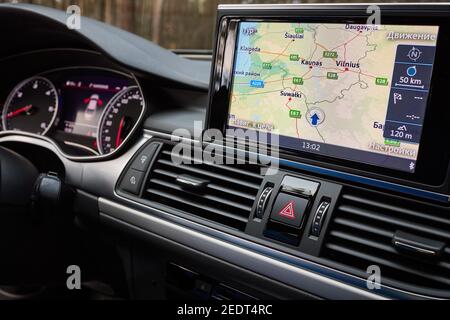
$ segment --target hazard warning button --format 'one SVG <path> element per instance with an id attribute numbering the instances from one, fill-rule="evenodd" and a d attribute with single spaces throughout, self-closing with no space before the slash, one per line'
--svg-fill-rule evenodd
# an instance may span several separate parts
<path id="1" fill-rule="evenodd" d="M 290 226 L 298 229 L 302 227 L 303 221 L 306 216 L 309 205 L 309 201 L 305 199 L 297 197 L 282 193 L 281 192 L 278 196 L 271 215 L 271 220 L 276 222 L 280 222 L 286 224 Z"/>

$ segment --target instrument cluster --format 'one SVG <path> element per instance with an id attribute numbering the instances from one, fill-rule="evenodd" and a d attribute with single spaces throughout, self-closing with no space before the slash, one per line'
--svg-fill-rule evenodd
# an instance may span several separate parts
<path id="1" fill-rule="evenodd" d="M 131 134 L 145 110 L 145 104 L 142 93 L 134 78 L 126 74 L 107 69 L 85 68 L 66 68 L 43 73 L 24 80 L 17 84 L 8 95 L 2 108 L 1 119 L 1 131 L 19 131 L 48 137 L 55 141 L 65 153 L 74 156 L 95 156 L 111 154 L 120 147 Z"/>

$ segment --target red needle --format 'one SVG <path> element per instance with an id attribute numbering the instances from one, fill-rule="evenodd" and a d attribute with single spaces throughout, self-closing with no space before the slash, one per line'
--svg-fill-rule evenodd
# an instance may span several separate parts
<path id="1" fill-rule="evenodd" d="M 117 136 L 116 141 L 116 148 L 117 148 L 121 145 L 122 141 L 121 137 L 123 128 L 124 128 L 125 121 L 125 117 L 124 116 L 121 120 L 119 127 Z"/>
<path id="2" fill-rule="evenodd" d="M 25 112 L 28 112 L 32 107 L 32 105 L 27 105 L 29 106 L 26 106 L 10 113 L 8 114 L 7 115 L 7 119 L 9 119 L 17 116 Z"/>

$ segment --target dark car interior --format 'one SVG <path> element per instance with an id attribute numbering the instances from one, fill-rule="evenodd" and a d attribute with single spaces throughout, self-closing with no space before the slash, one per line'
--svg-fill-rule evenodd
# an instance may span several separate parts
<path id="1" fill-rule="evenodd" d="M 83 16 L 80 30 L 68 29 L 66 12 L 41 6 L 22 4 L 0 4 L 0 112 L 0 300 L 57 299 L 117 300 L 320 300 L 450 299 L 450 236 L 449 133 L 450 109 L 446 107 L 449 71 L 450 4 L 381 4 L 381 24 L 368 25 L 367 5 L 219 5 L 213 55 L 199 56 L 173 52 L 126 31 Z M 81 271 L 81 290 L 68 290 L 72 270 Z M 373 283 L 374 275 L 382 280 Z"/>

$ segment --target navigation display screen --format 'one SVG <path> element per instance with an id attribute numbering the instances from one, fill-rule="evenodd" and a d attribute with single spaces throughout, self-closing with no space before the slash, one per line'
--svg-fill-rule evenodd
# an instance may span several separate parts
<path id="1" fill-rule="evenodd" d="M 228 129 L 247 129 L 279 137 L 280 146 L 287 149 L 310 152 L 408 172 L 415 172 L 429 96 L 439 28 L 434 26 L 328 24 L 271 22 L 240 22 L 237 43 L 228 124 Z"/>

